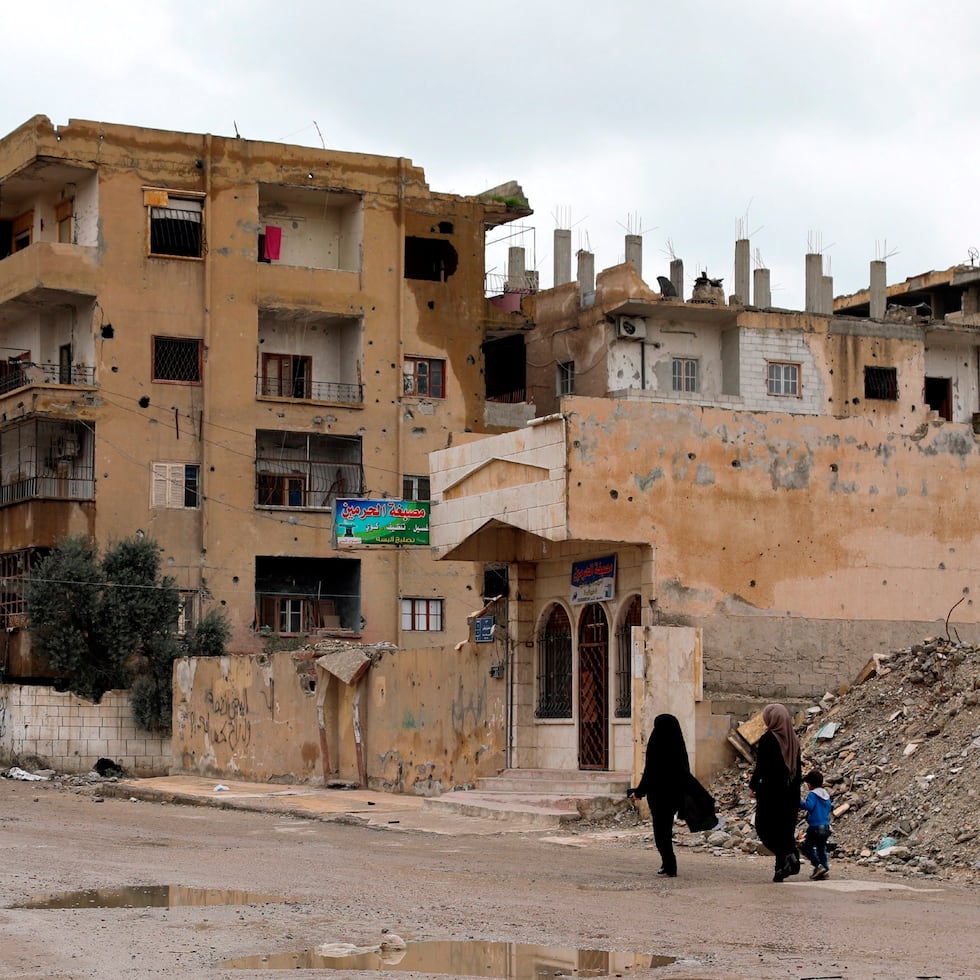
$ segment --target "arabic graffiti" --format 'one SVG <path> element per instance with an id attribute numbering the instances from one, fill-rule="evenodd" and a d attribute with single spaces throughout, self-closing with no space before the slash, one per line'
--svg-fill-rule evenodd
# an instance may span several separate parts
<path id="1" fill-rule="evenodd" d="M 178 718 L 178 728 L 185 737 L 202 737 L 213 745 L 226 744 L 231 751 L 248 746 L 251 740 L 251 722 L 249 718 L 248 695 L 247 690 L 239 694 L 216 693 L 208 689 L 204 697 L 206 707 L 204 712 L 198 714 L 181 712 Z"/>

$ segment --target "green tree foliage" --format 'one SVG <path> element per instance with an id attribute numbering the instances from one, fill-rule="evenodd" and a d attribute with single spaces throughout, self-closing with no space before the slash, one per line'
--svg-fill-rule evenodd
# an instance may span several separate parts
<path id="1" fill-rule="evenodd" d="M 201 617 L 198 623 L 190 630 L 186 639 L 186 655 L 197 657 L 211 657 L 224 655 L 231 633 L 231 627 L 223 610 L 217 609 L 211 609 Z"/>
<path id="2" fill-rule="evenodd" d="M 108 689 L 129 688 L 136 723 L 148 731 L 169 731 L 171 722 L 173 660 L 183 652 L 175 633 L 179 610 L 179 595 L 172 578 L 161 575 L 159 546 L 152 540 L 134 536 L 111 545 L 100 559 L 96 545 L 86 537 L 70 537 L 64 540 L 35 568 L 27 584 L 27 607 L 33 643 L 61 676 L 69 690 L 97 703 Z M 215 649 L 220 635 L 222 651 L 229 632 L 221 633 L 214 624 L 214 617 L 204 617 L 210 625 L 210 649 Z"/>

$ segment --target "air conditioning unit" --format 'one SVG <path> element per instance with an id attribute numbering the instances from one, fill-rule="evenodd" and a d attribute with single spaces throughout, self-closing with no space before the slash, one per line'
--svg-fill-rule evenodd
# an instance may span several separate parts
<path id="1" fill-rule="evenodd" d="M 77 457 L 80 451 L 80 444 L 78 438 L 74 436 L 61 436 L 56 439 L 54 449 L 54 455 L 60 459 L 71 459 Z"/>
<path id="2" fill-rule="evenodd" d="M 616 330 L 618 338 L 629 339 L 644 339 L 646 336 L 646 321 L 643 317 L 619 316 L 616 319 Z"/>

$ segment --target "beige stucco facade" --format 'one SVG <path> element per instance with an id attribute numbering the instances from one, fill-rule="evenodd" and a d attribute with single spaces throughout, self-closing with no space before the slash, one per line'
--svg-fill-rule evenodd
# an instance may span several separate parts
<path id="1" fill-rule="evenodd" d="M 634 765 L 655 711 L 671 709 L 710 756 L 716 764 L 728 717 L 772 698 L 801 704 L 851 681 L 871 656 L 949 629 L 967 641 L 980 636 L 980 611 L 974 599 L 980 568 L 975 500 L 980 461 L 975 423 L 980 322 L 964 308 L 941 318 L 891 314 L 887 323 L 847 313 L 834 316 L 662 299 L 628 262 L 599 274 L 593 292 L 573 282 L 526 299 L 528 384 L 539 415 L 526 428 L 453 446 L 432 455 L 433 543 L 441 558 L 499 560 L 517 568 L 511 608 L 515 679 L 514 754 L 525 765 L 581 766 L 584 703 L 581 650 L 596 617 L 608 623 L 602 712 L 615 767 L 622 768 L 620 623 L 634 601 L 639 620 L 631 667 Z M 564 649 L 573 685 L 555 720 L 550 690 L 555 678 L 541 624 L 562 609 L 572 638 Z M 650 631 L 694 628 L 699 639 L 679 643 L 678 650 L 699 652 L 699 683 L 675 684 L 686 653 L 651 668 L 648 650 L 667 642 Z M 614 582 L 597 602 L 602 614 L 571 601 L 576 571 L 591 560 L 615 565 Z M 962 288 L 976 290 L 975 276 Z"/>
<path id="2" fill-rule="evenodd" d="M 517 213 L 498 199 L 439 194 L 428 189 L 422 170 L 404 159 L 75 120 L 58 127 L 39 115 L 0 141 L 0 344 L 6 351 L 0 383 L 0 554 L 5 582 L 23 576 L 39 553 L 69 533 L 87 533 L 101 545 L 141 531 L 161 544 L 165 569 L 183 593 L 191 620 L 210 608 L 225 609 L 233 630 L 233 652 L 261 651 L 277 633 L 294 639 L 324 630 L 367 642 L 389 641 L 403 650 L 466 638 L 466 615 L 482 602 L 483 566 L 435 564 L 426 547 L 337 548 L 333 505 L 338 498 L 401 499 L 407 492 L 427 498 L 428 455 L 462 431 L 485 431 L 481 344 L 488 312 L 484 291 L 485 232 Z M 9 636 L 8 663 L 24 677 L 45 671 L 31 659 L 19 586 L 3 595 L 4 623 L 17 631 Z M 439 633 L 403 628 L 400 601 L 408 596 L 439 609 Z"/>

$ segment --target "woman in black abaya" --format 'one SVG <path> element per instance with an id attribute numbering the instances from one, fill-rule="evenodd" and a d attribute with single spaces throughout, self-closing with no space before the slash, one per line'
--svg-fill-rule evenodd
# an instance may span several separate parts
<path id="1" fill-rule="evenodd" d="M 800 860 L 795 838 L 795 830 L 799 812 L 800 790 L 802 778 L 800 744 L 787 709 L 783 704 L 768 704 L 762 713 L 767 729 L 758 742 L 755 769 L 748 786 L 756 797 L 756 830 L 763 845 L 775 855 L 774 881 L 779 882 L 800 871 Z"/>
<path id="2" fill-rule="evenodd" d="M 639 784 L 628 792 L 631 798 L 646 796 L 651 812 L 655 843 L 663 865 L 657 874 L 673 877 L 678 873 L 672 838 L 674 817 L 680 807 L 690 776 L 690 767 L 684 738 L 677 718 L 670 714 L 659 714 L 655 719 L 653 728 L 647 744 L 644 770 Z"/>

